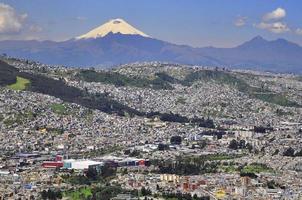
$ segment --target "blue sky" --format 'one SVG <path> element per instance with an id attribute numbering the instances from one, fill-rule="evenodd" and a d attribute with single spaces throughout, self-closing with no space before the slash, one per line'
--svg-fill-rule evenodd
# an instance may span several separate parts
<path id="1" fill-rule="evenodd" d="M 302 45 L 302 1 L 286 0 L 167 0 L 65 0 L 3 0 L 0 9 L 0 22 L 2 17 L 1 12 L 9 7 L 11 16 L 7 23 L 0 24 L 0 39 L 34 39 L 65 40 L 83 34 L 113 18 L 122 18 L 140 30 L 155 38 L 179 44 L 186 44 L 198 47 L 208 46 L 227 47 L 235 46 L 256 36 L 260 35 L 269 40 L 279 38 L 284 38 L 293 41 Z M 18 23 L 11 20 L 16 19 Z"/>

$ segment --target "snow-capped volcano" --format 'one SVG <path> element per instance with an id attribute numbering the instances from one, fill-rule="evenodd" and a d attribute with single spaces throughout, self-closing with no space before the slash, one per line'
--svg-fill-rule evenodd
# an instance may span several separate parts
<path id="1" fill-rule="evenodd" d="M 113 34 L 117 33 L 131 35 L 139 35 L 145 37 L 151 37 L 146 34 L 135 28 L 122 19 L 113 19 L 83 35 L 76 37 L 76 39 L 87 39 L 103 37 L 110 33 L 114 33 Z"/>

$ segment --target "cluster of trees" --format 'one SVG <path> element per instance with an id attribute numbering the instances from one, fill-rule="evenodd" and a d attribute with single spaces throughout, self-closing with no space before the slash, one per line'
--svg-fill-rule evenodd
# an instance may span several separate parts
<path id="1" fill-rule="evenodd" d="M 0 60 L 0 86 L 4 86 L 12 84 L 16 82 L 16 78 L 18 70 L 15 68 Z"/>
<path id="2" fill-rule="evenodd" d="M 181 193 L 163 193 L 163 197 L 166 199 L 170 199 L 185 200 L 210 200 L 210 197 L 209 196 L 199 197 L 195 194 L 192 196 L 191 194 L 187 193 L 183 194 Z"/>
<path id="3" fill-rule="evenodd" d="M 116 185 L 112 185 L 106 184 L 106 185 L 90 187 L 89 189 L 91 193 L 91 195 L 85 196 L 86 195 L 81 195 L 80 198 L 82 200 L 109 200 L 115 197 L 119 194 L 128 194 L 134 197 L 143 196 L 145 196 L 145 199 L 147 199 L 146 196 L 152 195 L 151 191 L 150 190 L 143 187 L 142 188 L 140 191 L 136 190 L 126 190 L 124 189 L 120 186 Z M 76 191 L 71 190 L 70 193 L 80 191 L 78 190 L 74 190 Z"/>
<path id="4" fill-rule="evenodd" d="M 171 122 L 186 123 L 191 123 L 196 125 L 200 127 L 213 128 L 215 128 L 214 122 L 213 120 L 209 118 L 205 119 L 204 117 L 200 118 L 195 117 L 193 118 L 189 118 L 185 116 L 182 116 L 178 114 L 170 113 L 148 112 L 150 113 L 146 113 L 146 115 L 149 119 L 150 118 L 157 116 L 159 117 L 161 121 Z"/>
<path id="5" fill-rule="evenodd" d="M 78 104 L 84 106 L 88 108 L 101 110 L 103 112 L 111 114 L 111 113 L 115 113 L 119 115 L 124 116 L 126 112 L 131 115 L 143 115 L 143 113 L 131 108 L 111 99 L 103 94 L 90 94 L 86 91 L 81 90 L 75 87 L 69 86 L 62 80 L 56 80 L 45 76 L 20 72 L 20 76 L 30 80 L 32 85 L 28 88 L 30 91 L 37 92 L 53 96 L 61 99 L 64 101 Z"/>
<path id="6" fill-rule="evenodd" d="M 274 180 L 271 180 L 267 182 L 267 187 L 270 189 L 274 189 L 278 188 L 285 189 L 285 186 L 281 185 L 280 184 L 275 182 Z"/>
<path id="7" fill-rule="evenodd" d="M 109 200 L 114 197 L 121 193 L 125 192 L 124 191 L 120 186 L 104 186 L 102 187 L 97 187 L 92 189 L 92 197 L 89 198 L 89 200 L 98 200 L 100 199 L 105 200 Z"/>
<path id="8" fill-rule="evenodd" d="M 208 135 L 215 136 L 218 138 L 216 139 L 221 139 L 224 134 L 225 136 L 226 132 L 225 131 L 215 130 L 206 130 L 208 131 L 203 131 L 202 134 L 204 135 Z"/>
<path id="9" fill-rule="evenodd" d="M 204 117 L 200 118 L 195 117 L 191 119 L 189 119 L 189 122 L 197 125 L 200 127 L 213 128 L 215 128 L 214 122 L 213 120 L 209 118 L 205 119 Z"/>
<path id="10" fill-rule="evenodd" d="M 240 172 L 240 176 L 243 177 L 247 176 L 251 178 L 255 178 L 254 179 L 258 177 L 255 173 L 251 172 Z"/>
<path id="11" fill-rule="evenodd" d="M 159 145 L 158 143 L 158 150 L 161 151 L 169 150 L 170 149 L 168 144 L 164 144 L 160 143 Z"/>
<path id="12" fill-rule="evenodd" d="M 155 75 L 163 81 L 174 84 L 181 84 L 182 82 L 182 81 L 175 78 L 163 72 L 159 72 L 155 74 Z"/>
<path id="13" fill-rule="evenodd" d="M 132 77 L 121 74 L 117 72 L 103 71 L 95 72 L 97 71 L 91 70 L 81 70 L 76 76 L 82 80 L 89 82 L 101 82 L 107 84 L 112 84 L 118 87 L 123 86 L 132 86 L 144 88 L 160 89 L 169 90 L 173 89 L 172 85 L 168 84 L 171 82 L 175 82 L 174 81 L 173 77 L 170 76 L 165 73 L 160 73 L 156 74 L 155 73 L 156 77 L 155 79 L 150 79 L 138 77 Z"/>
<path id="14" fill-rule="evenodd" d="M 235 77 L 228 73 L 220 71 L 206 70 L 203 70 L 199 71 L 193 72 L 187 75 L 183 81 L 183 85 L 187 85 L 188 86 L 192 85 L 195 81 L 202 80 L 207 81 L 212 80 L 216 81 L 220 83 L 231 83 L 235 85 L 238 81 Z"/>
<path id="15" fill-rule="evenodd" d="M 83 175 L 73 175 L 73 173 L 70 175 L 63 176 L 64 180 L 68 182 L 73 185 L 90 185 L 95 182 L 104 180 L 109 177 L 112 177 L 116 175 L 116 168 L 112 167 L 108 164 L 104 164 L 106 165 L 102 166 L 100 171 L 95 168 L 92 167 L 88 169 L 86 173 Z"/>
<path id="16" fill-rule="evenodd" d="M 179 175 L 197 175 L 207 173 L 216 173 L 218 168 L 218 162 L 205 162 L 204 160 L 200 159 L 193 159 L 179 158 L 178 160 L 174 161 L 162 161 L 157 164 L 159 168 L 159 173 L 165 174 L 166 173 L 171 173 Z"/>
<path id="17" fill-rule="evenodd" d="M 41 194 L 41 198 L 44 200 L 53 200 L 62 199 L 63 196 L 61 191 L 59 190 L 53 190 L 49 189 L 47 190 L 48 191 L 44 190 L 39 194 Z"/>
<path id="18" fill-rule="evenodd" d="M 298 151 L 296 151 L 291 147 L 287 148 L 283 153 L 283 156 L 294 157 L 302 157 L 302 149 Z"/>
<path id="19" fill-rule="evenodd" d="M 136 150 L 132 150 L 132 152 L 130 149 L 126 149 L 124 152 L 124 154 L 129 156 L 132 157 L 140 157 L 141 155 L 140 151 L 135 149 Z"/>
<path id="20" fill-rule="evenodd" d="M 96 168 L 92 167 L 87 170 L 86 175 L 89 179 L 94 180 L 104 179 L 110 177 L 112 177 L 116 175 L 116 168 L 112 167 L 108 164 L 104 164 L 106 165 L 102 166 L 100 172 L 98 172 L 98 170 Z"/>
<path id="21" fill-rule="evenodd" d="M 272 131 L 274 129 L 271 127 L 258 126 L 254 126 L 254 132 L 261 133 L 265 133 L 269 131 Z"/>
<path id="22" fill-rule="evenodd" d="M 221 83 L 230 83 L 235 84 L 241 81 L 230 74 L 225 72 L 219 71 L 205 70 L 193 72 L 187 75 L 184 80 L 180 80 L 171 76 L 164 72 L 155 73 L 155 79 L 150 79 L 138 77 L 132 77 L 121 74 L 117 72 L 105 71 L 100 71 L 96 72 L 93 68 L 88 70 L 82 70 L 77 74 L 77 78 L 89 82 L 100 82 L 108 84 L 112 84 L 116 86 L 131 86 L 147 88 L 160 89 L 173 89 L 172 84 L 181 84 L 185 86 L 191 86 L 195 81 L 202 80 L 215 80 Z"/>
<path id="23" fill-rule="evenodd" d="M 247 144 L 245 140 L 241 140 L 237 141 L 238 140 L 233 139 L 229 144 L 228 148 L 235 150 L 240 149 L 248 149 L 250 152 L 253 148 L 252 145 L 248 143 Z"/>
<path id="24" fill-rule="evenodd" d="M 141 189 L 141 195 L 144 196 L 148 196 L 152 195 L 152 193 L 150 189 L 145 189 L 147 188 L 143 187 Z"/>
<path id="25" fill-rule="evenodd" d="M 170 143 L 173 145 L 181 145 L 182 141 L 182 140 L 181 136 L 172 136 L 170 139 Z"/>

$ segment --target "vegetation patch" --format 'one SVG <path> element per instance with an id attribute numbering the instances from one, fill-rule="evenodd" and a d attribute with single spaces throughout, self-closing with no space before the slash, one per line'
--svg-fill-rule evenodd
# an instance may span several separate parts
<path id="1" fill-rule="evenodd" d="M 241 169 L 241 173 L 254 173 L 269 172 L 273 172 L 273 169 L 264 164 L 260 163 L 252 163 L 252 164 L 244 166 L 242 170 Z"/>
<path id="2" fill-rule="evenodd" d="M 201 156 L 202 159 L 212 161 L 230 160 L 231 159 L 239 158 L 245 155 L 241 154 L 232 154 L 234 155 L 230 154 L 213 154 L 211 155 Z"/>
<path id="3" fill-rule="evenodd" d="M 16 75 L 18 71 L 17 69 L 0 60 L 0 86 L 5 86 L 13 84 L 16 82 Z"/>
<path id="4" fill-rule="evenodd" d="M 78 73 L 77 77 L 81 79 L 82 80 L 89 82 L 99 82 L 107 84 L 112 84 L 116 86 L 131 86 L 144 88 L 161 89 L 170 90 L 174 88 L 168 83 L 171 82 L 173 78 L 168 75 L 161 73 L 156 75 L 155 79 L 150 79 L 138 77 L 131 77 L 115 72 L 101 71 L 97 72 L 93 70 L 83 70 Z"/>
<path id="5" fill-rule="evenodd" d="M 64 197 L 65 197 L 71 200 L 78 200 L 87 199 L 91 197 L 92 197 L 92 192 L 91 188 L 87 187 L 74 191 L 66 192 L 64 193 Z"/>
<path id="6" fill-rule="evenodd" d="M 5 119 L 3 119 L 3 123 L 7 126 L 11 126 L 15 124 L 21 125 L 19 124 L 24 124 L 24 122 L 33 120 L 35 118 L 34 114 L 30 111 L 28 111 L 21 113 L 17 113 Z"/>
<path id="7" fill-rule="evenodd" d="M 229 166 L 220 166 L 220 170 L 221 168 L 224 172 L 229 173 L 233 173 L 238 171 L 236 167 L 231 165 Z"/>
<path id="8" fill-rule="evenodd" d="M 16 77 L 16 81 L 15 83 L 8 86 L 9 89 L 16 90 L 25 90 L 28 86 L 29 84 L 30 86 L 30 80 L 27 79 L 19 76 Z"/>
<path id="9" fill-rule="evenodd" d="M 254 97 L 263 101 L 279 105 L 289 107 L 302 107 L 298 103 L 288 100 L 285 96 L 281 94 L 267 93 L 261 93 L 257 94 L 253 94 Z"/>
<path id="10" fill-rule="evenodd" d="M 178 99 L 177 97 L 176 104 L 185 104 L 186 102 L 186 98 L 182 97 L 179 97 Z"/>
<path id="11" fill-rule="evenodd" d="M 66 114 L 67 110 L 67 108 L 62 104 L 53 104 L 52 103 L 51 108 L 54 113 L 63 115 Z"/>
<path id="12" fill-rule="evenodd" d="M 193 72 L 186 77 L 182 82 L 182 84 L 188 86 L 192 85 L 195 81 L 201 80 L 206 81 L 214 81 L 220 84 L 226 84 L 236 88 L 241 92 L 246 94 L 250 96 L 251 98 L 255 98 L 263 101 L 266 102 L 283 106 L 292 107 L 300 107 L 302 106 L 297 103 L 289 100 L 285 95 L 277 93 L 275 93 L 269 90 L 262 88 L 255 87 L 251 86 L 243 80 L 227 72 L 222 71 L 208 70 L 200 70 L 202 71 Z"/>

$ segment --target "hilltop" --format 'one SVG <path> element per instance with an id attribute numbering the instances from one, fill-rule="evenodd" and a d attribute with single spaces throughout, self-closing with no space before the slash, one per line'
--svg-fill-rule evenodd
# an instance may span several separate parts
<path id="1" fill-rule="evenodd" d="M 33 63 L 29 65 L 21 61 L 9 60 L 9 63 L 20 68 L 22 72 L 18 72 L 21 77 L 31 80 L 30 91 L 42 93 L 60 98 L 64 101 L 79 104 L 86 107 L 112 113 L 118 113 L 124 117 L 124 113 L 133 114 L 139 116 L 153 116 L 159 113 L 172 113 L 189 119 L 198 118 L 211 118 L 217 121 L 231 120 L 242 123 L 253 124 L 277 123 L 281 120 L 292 120 L 294 116 L 299 115 L 302 103 L 301 98 L 301 82 L 298 76 L 245 71 L 232 71 L 221 68 L 194 68 L 182 65 L 159 63 L 139 63 L 126 65 L 109 70 L 54 68 Z"/>

